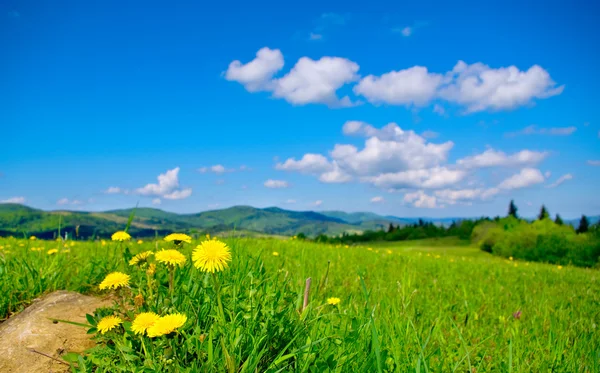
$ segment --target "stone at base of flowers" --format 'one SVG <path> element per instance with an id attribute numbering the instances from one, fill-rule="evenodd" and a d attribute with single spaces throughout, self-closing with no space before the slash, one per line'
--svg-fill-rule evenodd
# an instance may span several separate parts
<path id="1" fill-rule="evenodd" d="M 31 352 L 28 347 L 56 358 L 60 358 L 59 351 L 70 352 L 81 352 L 96 345 L 87 333 L 86 328 L 64 323 L 54 323 L 48 318 L 55 318 L 83 323 L 87 322 L 85 318 L 86 313 L 92 314 L 96 308 L 111 306 L 111 301 L 83 295 L 75 292 L 65 291 L 57 291 L 34 301 L 33 304 L 20 313 L 11 317 L 0 325 L 0 372 L 22 373 L 37 372 L 69 372 L 69 367 L 58 363 L 44 356 Z"/>

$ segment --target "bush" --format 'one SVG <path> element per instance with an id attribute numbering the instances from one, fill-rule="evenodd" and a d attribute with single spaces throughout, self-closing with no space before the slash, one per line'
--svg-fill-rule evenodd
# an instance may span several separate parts
<path id="1" fill-rule="evenodd" d="M 559 225 L 547 218 L 530 223 L 510 216 L 493 222 L 482 222 L 475 227 L 471 236 L 472 241 L 477 243 L 481 250 L 500 256 L 533 261 L 538 261 L 556 264 L 570 264 L 588 267 L 598 265 L 600 257 L 600 231 L 596 230 L 583 234 L 576 234 L 575 230 L 570 225 Z"/>

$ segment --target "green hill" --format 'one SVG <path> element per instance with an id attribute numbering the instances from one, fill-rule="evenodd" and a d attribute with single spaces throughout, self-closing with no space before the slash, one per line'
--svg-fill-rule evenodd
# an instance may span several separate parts
<path id="1" fill-rule="evenodd" d="M 224 232 L 232 230 L 277 235 L 293 235 L 301 232 L 309 236 L 314 236 L 319 234 L 336 235 L 346 232 L 361 232 L 367 229 L 378 229 L 386 225 L 375 221 L 363 222 L 348 222 L 342 219 L 310 211 L 290 211 L 274 207 L 262 209 L 246 206 L 235 206 L 227 209 L 209 211 L 193 214 L 178 214 L 150 208 L 139 208 L 135 210 L 135 217 L 129 230 L 132 235 L 141 237 L 177 231 L 188 232 L 192 231 L 203 232 Z M 85 238 L 93 236 L 108 237 L 115 231 L 123 229 L 133 209 L 126 209 L 101 212 L 49 211 L 40 210 L 16 204 L 1 204 L 0 209 L 0 234 L 25 235 L 35 235 L 41 238 L 55 238 L 60 226 L 61 233 L 67 232 L 71 235 L 76 234 Z"/>

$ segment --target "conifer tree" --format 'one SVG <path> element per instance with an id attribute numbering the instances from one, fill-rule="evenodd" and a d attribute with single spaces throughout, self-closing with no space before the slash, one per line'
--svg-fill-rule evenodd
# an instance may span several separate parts
<path id="1" fill-rule="evenodd" d="M 518 209 L 514 203 L 513 199 L 512 201 L 511 199 L 509 206 L 508 215 L 513 217 L 518 218 L 518 217 L 517 213 Z"/>

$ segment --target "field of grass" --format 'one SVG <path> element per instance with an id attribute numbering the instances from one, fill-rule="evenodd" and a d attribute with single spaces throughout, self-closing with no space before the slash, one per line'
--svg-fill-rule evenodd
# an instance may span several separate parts
<path id="1" fill-rule="evenodd" d="M 65 289 L 94 294 L 110 294 L 117 300 L 113 309 L 100 309 L 89 323 L 93 326 L 102 316 L 117 315 L 124 321 L 122 325 L 104 334 L 97 333 L 98 346 L 82 358 L 64 357 L 73 361 L 73 371 L 126 372 L 474 372 L 600 372 L 600 274 L 599 270 L 512 261 L 491 256 L 458 240 L 451 239 L 398 242 L 346 247 L 268 238 L 228 238 L 224 240 L 231 248 L 232 263 L 214 277 L 192 266 L 191 253 L 201 239 L 178 248 L 187 258 L 186 264 L 174 270 L 173 293 L 169 289 L 169 268 L 157 262 L 155 273 L 126 264 L 127 254 L 174 247 L 163 241 L 127 242 L 57 242 L 8 238 L 0 240 L 0 320 L 22 310 L 35 297 L 54 290 Z M 187 322 L 174 334 L 153 338 L 133 334 L 130 323 L 137 313 L 153 311 L 160 315 L 176 312 L 187 315 Z M 131 275 L 130 287 L 117 291 L 100 291 L 97 285 L 113 270 Z M 301 312 L 305 282 L 310 277 L 312 281 L 308 307 Z M 326 301 L 333 296 L 341 299 L 339 304 L 331 305 Z"/>

